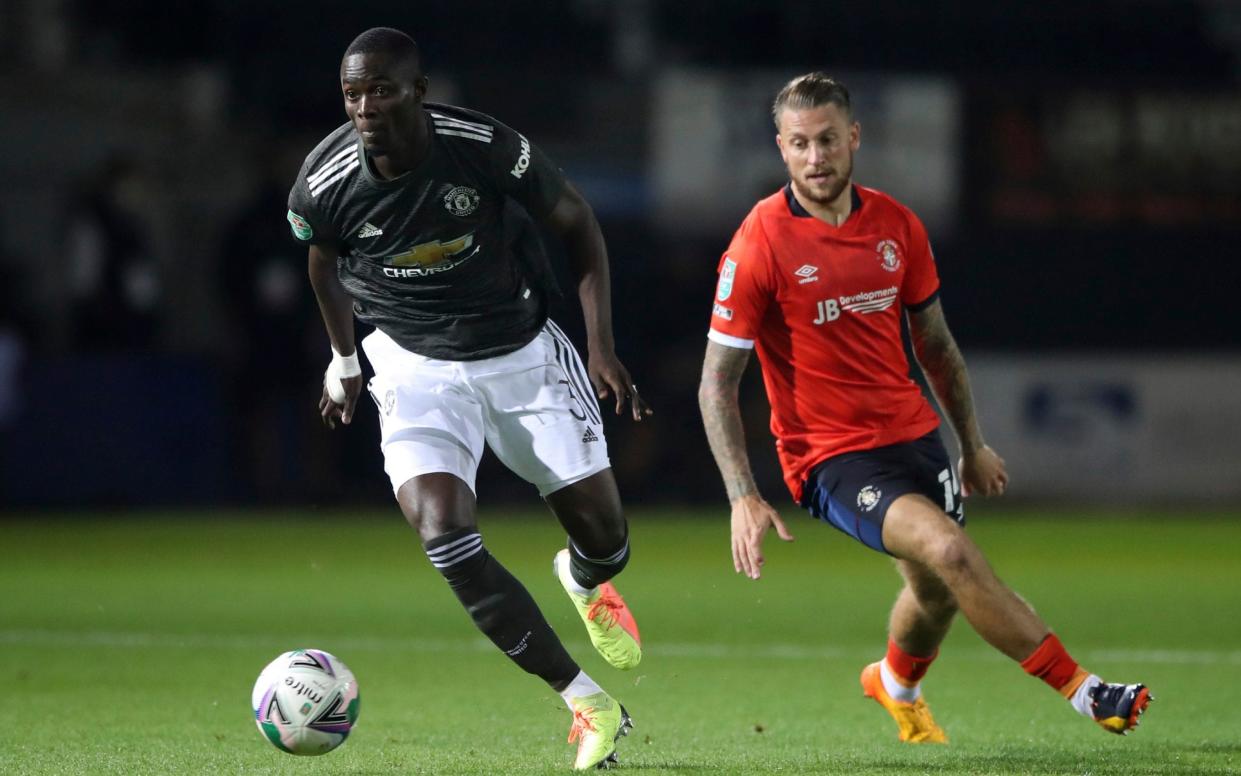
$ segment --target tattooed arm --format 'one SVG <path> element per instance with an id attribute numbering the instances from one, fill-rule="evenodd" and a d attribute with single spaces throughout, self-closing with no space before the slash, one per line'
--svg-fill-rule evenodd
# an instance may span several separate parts
<path id="1" fill-rule="evenodd" d="M 698 396 L 699 404 L 711 450 L 722 475 L 730 503 L 742 497 L 758 494 L 745 447 L 745 440 L 738 399 L 739 384 L 750 357 L 750 349 L 731 347 L 708 341 Z"/>
<path id="2" fill-rule="evenodd" d="M 761 549 L 762 540 L 768 529 L 774 526 L 779 537 L 786 541 L 794 540 L 778 514 L 760 495 L 753 477 L 746 449 L 738 397 L 739 384 L 750 355 L 750 349 L 729 347 L 709 340 L 699 390 L 699 404 L 711 450 L 722 475 L 731 506 L 732 552 L 735 570 L 754 579 L 759 579 L 764 561 Z"/>
<path id="3" fill-rule="evenodd" d="M 985 443 L 976 417 L 968 375 L 964 359 L 947 325 L 940 301 L 936 300 L 924 309 L 908 313 L 911 337 L 915 354 L 957 438 L 963 456 L 959 467 L 965 495 L 977 492 L 985 496 L 1002 494 L 1008 482 L 1004 461 Z"/>

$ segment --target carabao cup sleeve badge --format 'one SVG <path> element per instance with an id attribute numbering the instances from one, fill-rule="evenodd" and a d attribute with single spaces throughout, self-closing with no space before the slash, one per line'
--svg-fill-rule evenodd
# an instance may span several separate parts
<path id="1" fill-rule="evenodd" d="M 737 264 L 730 259 L 725 258 L 721 271 L 718 285 L 717 298 L 720 301 L 725 301 L 730 297 L 733 287 Z"/>
<path id="2" fill-rule="evenodd" d="M 287 219 L 290 224 L 293 235 L 300 240 L 310 240 L 313 236 L 313 229 L 307 220 L 290 209 L 287 214 Z"/>

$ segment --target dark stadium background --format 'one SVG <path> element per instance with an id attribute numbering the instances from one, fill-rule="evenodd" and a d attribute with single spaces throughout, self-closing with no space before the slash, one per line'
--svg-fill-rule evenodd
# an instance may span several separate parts
<path id="1" fill-rule="evenodd" d="M 885 188 L 867 174 L 869 101 L 892 79 L 931 79 L 954 93 L 948 192 L 932 230 L 950 323 L 965 352 L 1026 360 L 1118 356 L 1172 369 L 1187 355 L 1217 366 L 1237 363 L 1241 336 L 1233 302 L 1241 282 L 1241 109 L 1241 6 L 1227 1 L 921 3 L 698 0 L 547 0 L 543 2 L 300 2 L 207 0 L 189 5 L 137 0 L 0 0 L 0 173 L 0 508 L 388 504 L 371 407 L 344 433 L 317 429 L 315 405 L 328 350 L 304 275 L 304 256 L 286 237 L 283 199 L 301 156 L 344 118 L 335 81 L 340 54 L 355 34 L 372 25 L 399 26 L 420 41 L 433 97 L 490 113 L 544 146 L 582 188 L 597 210 L 611 252 L 618 351 L 658 414 L 642 427 L 615 421 L 608 428 L 613 459 L 627 502 L 721 503 L 724 497 L 699 424 L 694 396 L 717 258 L 749 203 L 778 184 L 778 156 L 762 126 L 768 99 L 793 74 L 821 68 L 853 84 L 864 135 L 857 180 Z M 658 185 L 659 132 L 679 115 L 657 86 L 670 70 L 720 82 L 727 111 L 745 120 L 710 165 L 766 152 L 775 168 L 768 185 L 724 193 L 711 222 L 667 204 Z M 783 499 L 754 369 L 746 401 L 753 456 L 768 497 Z M 479 478 L 481 499 L 533 504 L 534 494 L 490 459 Z M 714 133 L 720 115 L 687 107 L 688 136 Z M 941 171 L 905 167 L 903 179 L 934 188 Z M 556 314 L 571 334 L 581 330 L 571 303 Z M 1185 385 L 1187 413 L 1197 386 Z"/>

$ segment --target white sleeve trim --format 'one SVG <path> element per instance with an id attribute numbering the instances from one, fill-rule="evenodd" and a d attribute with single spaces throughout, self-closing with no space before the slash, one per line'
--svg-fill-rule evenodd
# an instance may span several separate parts
<path id="1" fill-rule="evenodd" d="M 735 337 L 718 331 L 712 328 L 708 333 L 708 339 L 722 345 L 735 348 L 748 349 L 753 349 L 754 345 L 754 340 Z"/>

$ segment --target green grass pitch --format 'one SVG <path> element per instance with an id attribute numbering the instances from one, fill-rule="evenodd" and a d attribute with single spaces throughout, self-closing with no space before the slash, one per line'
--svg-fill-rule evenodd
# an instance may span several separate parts
<path id="1" fill-rule="evenodd" d="M 1125 739 L 1107 734 L 1073 712 L 1057 695 L 990 649 L 959 619 L 923 689 L 952 743 L 945 747 L 901 745 L 885 712 L 859 694 L 858 671 L 883 653 L 887 610 L 898 581 L 889 562 L 790 508 L 782 510 L 798 540 L 789 546 L 770 538 L 765 576 L 755 583 L 732 573 L 725 507 L 711 514 L 636 510 L 631 515 L 634 560 L 619 582 L 640 624 L 647 653 L 639 669 L 625 674 L 611 669 L 590 649 L 576 615 L 551 575 L 550 560 L 564 539 L 550 515 L 483 513 L 480 522 L 489 547 L 529 588 L 584 669 L 628 706 L 637 727 L 620 745 L 621 768 L 638 773 L 1220 774 L 1241 772 L 1241 515 L 1004 511 L 983 503 L 971 508 L 970 530 L 1003 578 L 1032 602 L 1083 664 L 1113 681 L 1146 681 L 1157 698 L 1138 730 Z M 219 513 L 6 517 L 0 525 L 0 774 L 513 774 L 564 773 L 570 768 L 569 717 L 559 698 L 538 680 L 519 671 L 477 633 L 394 509 L 379 513 Z M 344 747 L 321 758 L 295 758 L 263 741 L 248 705 L 257 672 L 280 651 L 308 646 L 329 650 L 345 660 L 358 676 L 362 700 L 359 724 Z"/>

